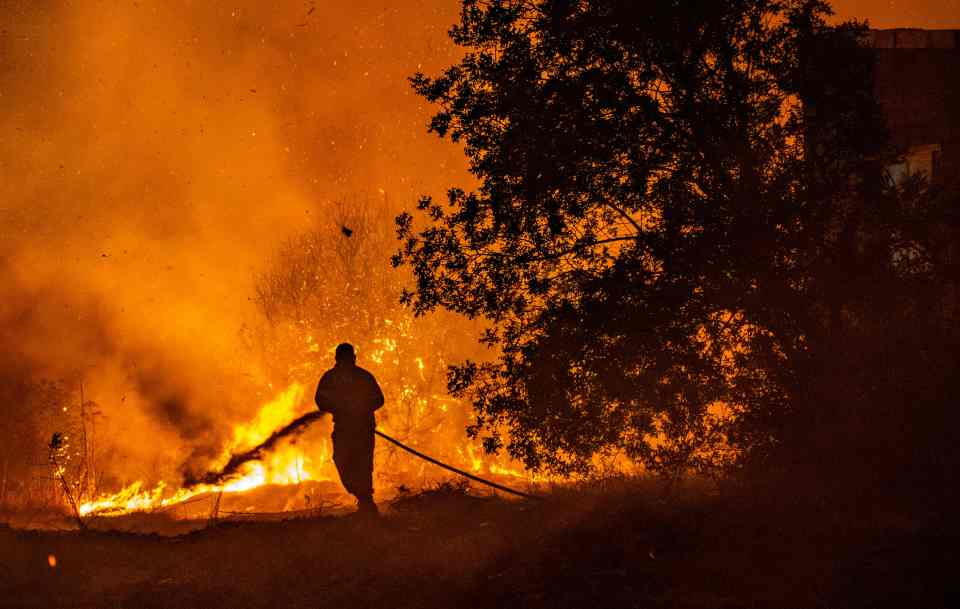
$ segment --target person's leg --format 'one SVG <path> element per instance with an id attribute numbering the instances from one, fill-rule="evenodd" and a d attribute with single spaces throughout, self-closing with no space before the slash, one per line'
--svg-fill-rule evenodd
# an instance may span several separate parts
<path id="1" fill-rule="evenodd" d="M 347 492 L 353 495 L 356 495 L 352 480 L 349 455 L 351 451 L 348 440 L 343 433 L 339 433 L 335 431 L 332 436 L 333 444 L 333 459 L 342 485 Z"/>
<path id="2" fill-rule="evenodd" d="M 358 512 L 364 514 L 379 515 L 379 511 L 377 506 L 373 499 L 372 493 L 369 495 L 361 495 L 357 496 L 358 506 Z"/>
<path id="3" fill-rule="evenodd" d="M 356 466 L 353 473 L 354 477 L 353 482 L 356 486 L 359 511 L 367 513 L 377 514 L 378 510 L 373 498 L 373 482 L 372 477 L 373 469 L 374 435 L 372 431 L 357 438 L 356 451 Z"/>
<path id="4" fill-rule="evenodd" d="M 345 490 L 357 499 L 359 511 L 370 513 L 377 513 L 376 505 L 373 499 L 372 469 L 373 465 L 373 433 L 365 430 L 339 430 L 334 436 L 334 460 L 340 478 Z"/>

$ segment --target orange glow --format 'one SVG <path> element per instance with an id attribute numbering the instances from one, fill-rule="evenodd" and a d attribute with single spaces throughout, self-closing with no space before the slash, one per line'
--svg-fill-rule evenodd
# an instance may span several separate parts
<path id="1" fill-rule="evenodd" d="M 323 243 L 333 251 L 347 243 L 333 214 L 337 198 L 373 198 L 384 203 L 369 228 L 393 234 L 392 215 L 426 194 L 441 202 L 449 187 L 474 187 L 461 146 L 426 132 L 434 107 L 412 93 L 406 77 L 418 70 L 434 75 L 463 55 L 445 35 L 461 9 L 455 0 L 425 0 L 416 6 L 379 2 L 321 3 L 308 15 L 301 0 L 210 2 L 144 0 L 134 3 L 16 1 L 0 18 L 6 18 L 0 86 L 0 284 L 0 334 L 9 353 L 9 379 L 52 380 L 82 377 L 88 398 L 98 404 L 87 419 L 97 474 L 81 494 L 82 514 L 155 510 L 207 492 L 243 492 L 265 485 L 338 480 L 330 459 L 329 422 L 272 452 L 220 487 L 179 488 L 183 463 L 206 470 L 225 464 L 231 452 L 255 445 L 273 430 L 312 408 L 310 386 L 331 362 L 333 344 L 347 339 L 359 345 L 362 364 L 377 376 L 389 398 L 378 418 L 383 431 L 446 462 L 477 473 L 529 478 L 515 461 L 486 455 L 463 433 L 472 416 L 469 404 L 443 396 L 445 363 L 490 355 L 449 339 L 450 318 L 415 319 L 393 310 L 372 311 L 367 329 L 334 325 L 304 328 L 291 318 L 293 342 L 307 354 L 295 362 L 272 355 L 285 349 L 272 334 L 244 335 L 260 315 L 250 297 L 253 278 L 266 269 L 279 244 L 305 231 L 331 229 L 338 240 Z M 870 17 L 874 27 L 960 27 L 957 0 L 879 1 L 835 0 L 838 17 Z M 378 492 L 446 475 L 378 443 L 376 481 Z M 362 257 L 362 266 L 387 265 L 393 241 Z M 60 423 L 78 424 L 82 409 L 72 400 L 59 405 Z M 76 457 L 55 473 L 76 477 Z M 71 451 L 81 442 L 71 433 Z"/>
<path id="2" fill-rule="evenodd" d="M 337 480 L 329 440 L 325 435 L 319 439 L 315 433 L 310 442 L 303 441 L 283 443 L 261 460 L 248 463 L 239 476 L 219 485 L 202 484 L 189 488 L 171 488 L 164 481 L 148 489 L 140 479 L 117 491 L 79 504 L 79 512 L 84 516 L 95 514 L 107 516 L 140 511 L 151 511 L 175 505 L 207 493 L 241 493 L 266 485 L 295 485 L 310 480 Z M 249 423 L 237 425 L 232 429 L 232 439 L 212 466 L 213 470 L 220 469 L 234 454 L 258 445 L 273 432 L 310 409 L 312 405 L 305 397 L 306 392 L 300 384 L 293 383 L 264 405 Z M 456 447 L 452 455 L 446 457 L 451 463 L 477 474 L 491 474 L 516 478 L 518 482 L 539 480 L 505 456 L 489 456 L 468 442 Z M 421 398 L 415 400 L 414 419 L 424 419 L 437 411 L 448 413 L 448 405 Z M 399 471 L 417 471 L 422 481 L 423 463 L 409 463 Z M 436 436 L 433 446 L 440 446 L 449 441 L 441 434 L 442 424 L 431 434 Z M 438 479 L 444 476 L 442 470 L 434 470 L 433 475 Z M 435 396 L 441 400 L 451 401 L 443 396 Z M 380 489 L 385 491 L 383 483 L 377 483 Z"/>
<path id="3" fill-rule="evenodd" d="M 88 0 L 51 4 L 18 0 L 7 14 L 17 34 L 3 37 L 6 70 L 0 70 L 0 167 L 0 280 L 6 289 L 0 305 L 0 335 L 12 351 L 10 377 L 34 380 L 82 379 L 87 398 L 98 405 L 84 415 L 73 398 L 59 405 L 57 425 L 85 422 L 93 469 L 78 498 L 82 515 L 161 509 L 207 492 L 244 492 L 266 485 L 338 480 L 331 458 L 328 421 L 270 453 L 221 486 L 181 488 L 184 464 L 206 471 L 224 465 L 231 453 L 254 445 L 282 425 L 313 408 L 311 385 L 331 362 L 333 344 L 348 339 L 360 347 L 361 363 L 379 378 L 389 401 L 378 416 L 382 430 L 437 458 L 473 472 L 521 476 L 522 468 L 506 457 L 488 457 L 465 437 L 471 406 L 444 395 L 443 365 L 477 354 L 450 337 L 451 318 L 418 319 L 392 309 L 371 312 L 367 329 L 332 324 L 306 328 L 291 317 L 295 342 L 307 355 L 293 362 L 266 352 L 286 350 L 271 334 L 242 334 L 260 319 L 251 297 L 253 279 L 267 268 L 280 243 L 306 231 L 332 229 L 338 240 L 323 243 L 330 250 L 362 240 L 362 230 L 346 241 L 333 214 L 337 198 L 383 201 L 383 213 L 374 214 L 368 231 L 388 234 L 388 242 L 363 255 L 362 266 L 389 265 L 394 214 L 427 194 L 441 201 L 450 185 L 473 187 L 461 146 L 426 133 L 433 108 L 411 92 L 407 77 L 417 70 L 435 74 L 463 54 L 445 35 L 459 13 L 458 2 L 428 1 L 415 11 L 395 2 L 326 3 L 308 17 L 302 2 L 238 0 L 229 4 L 148 0 L 109 7 Z M 377 444 L 377 493 L 440 479 L 448 474 Z M 57 472 L 78 485 L 80 434 L 70 434 L 72 459 Z M 384 286 L 380 299 L 396 302 L 400 290 Z"/>
<path id="4" fill-rule="evenodd" d="M 248 463 L 240 476 L 220 485 L 198 485 L 194 487 L 169 490 L 166 483 L 162 482 L 150 489 L 144 489 L 143 481 L 135 481 L 121 490 L 81 504 L 79 508 L 81 515 L 97 514 L 112 515 L 128 512 L 153 510 L 177 504 L 204 493 L 225 492 L 229 493 L 242 492 L 267 484 L 290 485 L 309 480 L 329 479 L 319 473 L 319 466 L 329 461 L 329 451 L 326 444 L 312 446 L 307 455 L 299 446 L 283 445 L 262 460 Z M 302 413 L 305 407 L 302 403 L 304 391 L 300 384 L 294 383 L 261 408 L 256 416 L 250 423 L 233 427 L 233 440 L 222 452 L 222 457 L 215 462 L 214 469 L 225 464 L 233 453 L 251 448 L 264 440 L 274 431 Z"/>
<path id="5" fill-rule="evenodd" d="M 868 19 L 871 27 L 880 29 L 900 28 L 951 29 L 960 28 L 960 3 L 956 0 L 915 0 L 894 2 L 890 0 L 832 0 L 831 4 L 835 10 L 837 19 Z"/>
<path id="6" fill-rule="evenodd" d="M 57 565 L 57 559 L 55 555 L 53 554 L 49 554 L 47 558 L 47 562 L 50 568 L 55 568 Z"/>

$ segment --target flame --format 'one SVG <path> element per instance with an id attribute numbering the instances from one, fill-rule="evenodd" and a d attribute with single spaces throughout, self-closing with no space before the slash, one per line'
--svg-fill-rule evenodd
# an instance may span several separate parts
<path id="1" fill-rule="evenodd" d="M 275 398 L 262 407 L 253 421 L 246 425 L 239 425 L 233 429 L 233 440 L 228 448 L 226 457 L 235 450 L 254 446 L 265 440 L 273 431 L 289 422 L 299 414 L 298 409 L 303 393 L 303 387 L 298 383 L 293 383 Z"/>
<path id="2" fill-rule="evenodd" d="M 188 488 L 172 489 L 162 482 L 148 489 L 143 481 L 135 481 L 119 491 L 81 503 L 78 507 L 81 515 L 99 514 L 108 516 L 140 511 L 154 511 L 178 504 L 207 493 L 242 493 L 268 484 L 293 485 L 312 480 L 328 480 L 333 479 L 330 444 L 325 440 L 304 447 L 294 442 L 283 444 L 260 460 L 246 464 L 240 475 L 218 485 L 199 485 Z M 304 413 L 304 387 L 294 382 L 261 407 L 249 422 L 236 425 L 231 431 L 231 439 L 223 448 L 220 457 L 211 464 L 211 469 L 219 469 L 228 462 L 232 455 L 260 444 L 272 433 Z M 441 437 L 441 429 L 456 429 L 455 425 L 444 425 L 445 420 L 430 424 L 421 435 L 411 438 L 413 445 L 428 451 L 439 448 L 447 442 L 458 442 L 453 454 L 453 464 L 479 475 L 491 474 L 529 481 L 541 480 L 507 457 L 488 455 L 471 443 L 459 441 L 447 435 Z M 437 414 L 454 414 L 459 403 L 448 396 L 434 395 L 425 398 L 411 385 L 404 385 L 399 392 L 401 399 L 409 404 L 414 426 Z M 396 352 L 396 342 L 389 339 L 377 341 L 378 347 L 370 357 L 375 361 L 381 361 L 389 353 Z M 418 357 L 413 360 L 422 380 L 425 367 L 424 358 Z M 414 464 L 418 472 L 422 472 L 422 464 Z M 306 341 L 316 345 L 311 336 Z"/>
<path id="3" fill-rule="evenodd" d="M 465 450 L 458 448 L 457 452 L 467 463 L 470 470 L 476 474 L 483 473 L 484 467 L 484 461 L 482 457 L 476 454 L 476 452 L 473 446 L 468 444 Z"/>
<path id="4" fill-rule="evenodd" d="M 495 463 L 490 465 L 489 470 L 490 473 L 502 476 L 507 476 L 521 478 L 530 477 L 527 472 L 519 468 L 515 467 L 502 466 Z M 536 479 L 535 477 L 531 479 Z"/>
<path id="5" fill-rule="evenodd" d="M 186 489 L 182 488 L 168 494 L 166 483 L 161 482 L 151 489 L 145 489 L 143 481 L 136 481 L 115 493 L 102 496 L 77 506 L 81 515 L 97 514 L 110 515 L 139 511 L 155 510 L 181 503 L 201 494 L 221 492 L 235 493 L 247 491 L 266 484 L 290 485 L 309 480 L 325 480 L 320 473 L 321 466 L 329 460 L 329 451 L 325 443 L 311 449 L 312 455 L 305 455 L 297 445 L 284 445 L 262 461 L 250 462 L 244 469 L 242 475 L 221 485 L 200 485 Z M 250 423 L 236 426 L 233 430 L 233 439 L 225 448 L 216 466 L 223 466 L 234 452 L 252 447 L 263 441 L 275 430 L 302 413 L 301 403 L 304 391 L 300 384 L 294 383 L 260 409 L 258 413 Z"/>

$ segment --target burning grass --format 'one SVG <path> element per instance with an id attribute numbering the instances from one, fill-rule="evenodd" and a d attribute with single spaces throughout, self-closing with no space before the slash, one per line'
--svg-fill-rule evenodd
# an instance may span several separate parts
<path id="1" fill-rule="evenodd" d="M 305 391 L 299 383 L 293 383 L 261 408 L 251 422 L 234 427 L 232 439 L 206 472 L 190 473 L 189 463 L 182 468 L 186 473 L 179 487 L 163 482 L 149 489 L 142 481 L 135 481 L 120 490 L 80 503 L 78 512 L 84 518 L 128 515 L 140 512 L 169 512 L 174 515 L 186 512 L 195 518 L 197 509 L 183 509 L 200 501 L 210 511 L 209 504 L 219 502 L 219 495 L 235 496 L 244 495 L 250 500 L 270 494 L 250 492 L 269 487 L 292 487 L 292 490 L 274 492 L 299 499 L 285 503 L 282 511 L 316 509 L 318 500 L 336 504 L 346 501 L 343 492 L 324 491 L 324 499 L 301 489 L 305 484 L 331 482 L 337 479 L 331 463 L 331 448 L 326 435 L 305 441 L 303 436 L 310 427 L 317 427 L 324 416 L 305 400 Z M 465 470 L 516 485 L 545 480 L 536 478 L 505 458 L 487 455 L 468 444 L 455 450 L 456 464 Z M 422 466 L 415 470 L 420 476 L 396 475 L 390 466 L 396 451 L 391 446 L 382 446 L 378 451 L 378 493 L 391 496 L 395 488 L 436 478 L 438 473 L 425 477 Z M 267 502 L 254 500 L 246 511 L 263 511 Z"/>

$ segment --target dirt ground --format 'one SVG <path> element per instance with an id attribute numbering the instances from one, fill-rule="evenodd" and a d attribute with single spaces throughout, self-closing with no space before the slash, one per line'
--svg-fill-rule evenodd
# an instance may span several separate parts
<path id="1" fill-rule="evenodd" d="M 779 501 L 780 509 L 741 499 L 700 494 L 668 498 L 634 487 L 557 490 L 544 502 L 512 501 L 472 494 L 448 484 L 421 494 L 404 496 L 387 505 L 379 521 L 352 516 L 317 516 L 266 522 L 224 522 L 175 536 L 111 531 L 26 531 L 0 526 L 0 607 L 152 608 L 279 607 L 555 607 L 559 608 L 620 607 L 915 607 L 946 608 L 959 606 L 957 530 L 942 519 L 873 514 L 867 521 L 852 514 L 811 513 L 810 508 Z"/>

